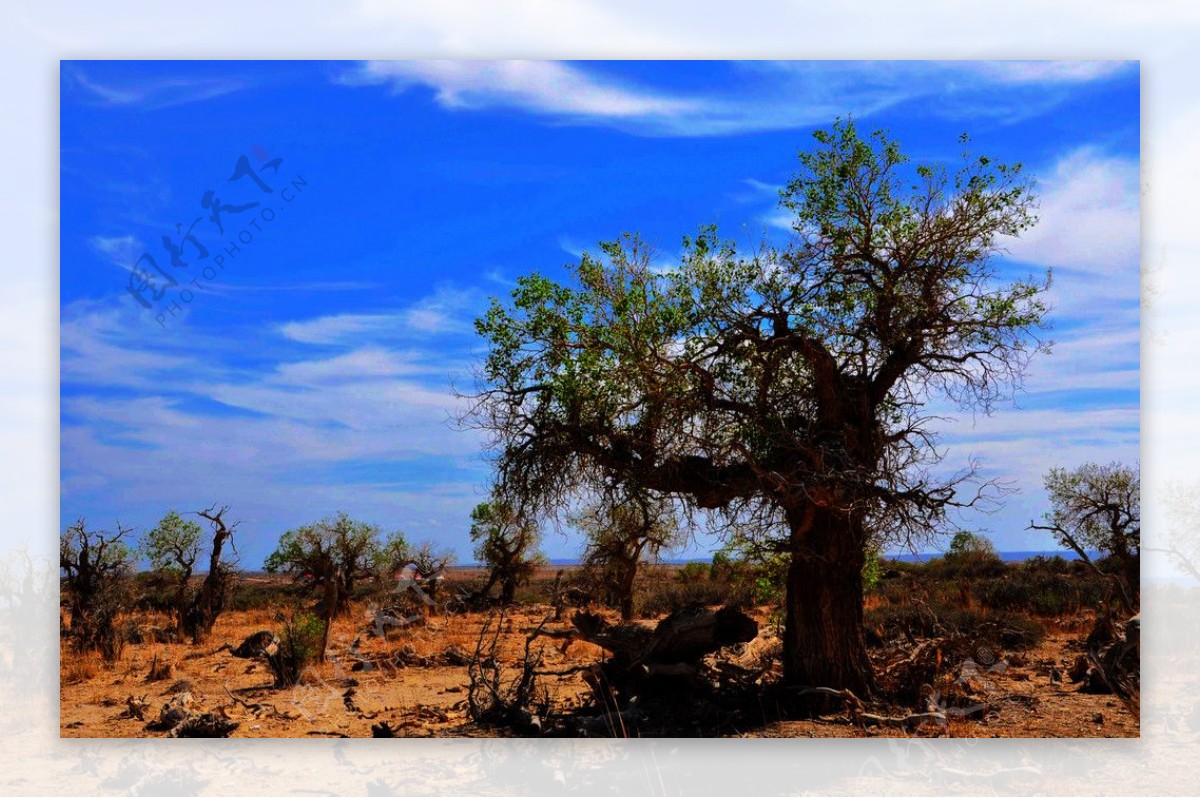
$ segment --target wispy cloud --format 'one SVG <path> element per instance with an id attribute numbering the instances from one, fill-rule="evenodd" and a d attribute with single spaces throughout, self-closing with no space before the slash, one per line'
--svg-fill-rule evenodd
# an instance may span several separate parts
<path id="1" fill-rule="evenodd" d="M 81 502 L 100 495 L 136 515 L 180 504 L 183 509 L 217 498 L 236 507 L 241 518 L 293 523 L 313 514 L 343 508 L 369 518 L 407 518 L 411 507 L 447 519 L 465 517 L 485 476 L 475 457 L 481 444 L 474 432 L 451 433 L 446 424 L 460 408 L 450 389 L 450 378 L 469 367 L 463 347 L 415 339 L 407 346 L 367 343 L 352 336 L 328 336 L 328 349 L 313 357 L 309 346 L 281 337 L 278 328 L 223 330 L 216 339 L 198 328 L 173 336 L 144 324 L 136 309 L 76 301 L 62 310 L 62 490 Z M 428 302 L 449 301 L 448 291 L 430 298 Z M 266 553 L 252 544 L 246 548 L 257 558 Z"/>
<path id="2" fill-rule="evenodd" d="M 444 288 L 431 295 L 401 309 L 375 313 L 344 313 L 285 323 L 279 326 L 279 331 L 285 338 L 302 343 L 325 345 L 341 344 L 354 341 L 396 339 L 414 336 L 468 334 L 473 330 L 471 321 L 482 300 L 481 292 Z"/>
<path id="3" fill-rule="evenodd" d="M 617 83 L 560 62 L 544 61 L 505 61 L 483 62 L 446 61 L 371 61 L 363 64 L 360 71 L 347 76 L 347 80 L 368 83 L 386 83 L 396 90 L 403 90 L 414 85 L 427 85 L 435 89 L 439 103 L 448 108 L 473 109 L 504 105 L 544 114 L 586 117 L 639 118 L 695 113 L 701 110 L 702 101 L 670 97 L 664 94 Z"/>
<path id="4" fill-rule="evenodd" d="M 960 64 L 1006 83 L 1080 83 L 1104 78 L 1132 68 L 1134 63 L 1126 61 L 1098 60 L 1077 61 L 1061 60 L 1040 61 L 1004 61 L 946 62 L 950 64 Z"/>
<path id="5" fill-rule="evenodd" d="M 1038 181 L 1039 223 L 1009 244 L 1008 248 L 1013 257 L 1029 262 L 1084 271 L 1106 276 L 1119 272 L 1136 275 L 1140 249 L 1139 168 L 1135 159 L 1109 157 L 1091 148 L 1082 148 L 1065 155 Z"/>
<path id="6" fill-rule="evenodd" d="M 215 98 L 248 88 L 251 84 L 246 79 L 225 77 L 213 78 L 201 77 L 157 78 L 149 80 L 114 82 L 101 82 L 93 78 L 76 62 L 63 65 L 63 76 L 73 85 L 82 89 L 94 104 L 109 106 L 134 106 L 152 109 L 171 107 Z"/>
<path id="7" fill-rule="evenodd" d="M 129 271 L 135 262 L 145 251 L 145 246 L 138 238 L 132 235 L 112 236 L 104 236 L 98 235 L 89 239 L 90 246 L 112 264 Z"/>
<path id="8" fill-rule="evenodd" d="M 422 85 L 433 90 L 438 103 L 449 110 L 461 111 L 491 108 L 512 108 L 565 122 L 613 125 L 645 135 L 706 136 L 793 128 L 822 124 L 839 115 L 867 116 L 906 102 L 925 100 L 918 112 L 953 115 L 959 104 L 990 117 L 1021 116 L 1046 111 L 1061 99 L 1060 85 L 1102 80 L 1132 68 L 1128 62 L 1091 61 L 899 62 L 838 61 L 816 62 L 742 62 L 729 66 L 742 72 L 737 94 L 670 91 L 599 73 L 595 68 L 550 61 L 445 61 L 405 62 L 369 61 L 338 77 L 347 85 L 383 84 L 398 92 Z M 1037 90 L 1046 88 L 1048 95 L 1033 97 Z"/>

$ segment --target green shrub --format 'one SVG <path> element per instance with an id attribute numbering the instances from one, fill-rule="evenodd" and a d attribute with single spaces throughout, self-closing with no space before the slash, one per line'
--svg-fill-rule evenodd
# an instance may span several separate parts
<path id="1" fill-rule="evenodd" d="M 307 668 L 323 660 L 326 640 L 326 626 L 324 621 L 312 613 L 305 612 L 295 616 L 285 624 L 277 653 L 267 658 L 275 675 L 277 687 L 289 687 L 297 684 Z"/>
<path id="2" fill-rule="evenodd" d="M 982 605 L 998 610 L 1023 611 L 1046 617 L 1054 617 L 1078 613 L 1081 609 L 1097 607 L 1107 599 L 1112 588 L 1103 578 L 1091 572 L 1075 573 L 1070 563 L 1064 560 L 1061 565 L 1044 561 L 1031 561 L 1011 567 L 1006 574 L 998 578 L 980 579 L 971 585 L 972 593 Z"/>
<path id="3" fill-rule="evenodd" d="M 232 583 L 226 603 L 227 610 L 238 611 L 260 610 L 288 604 L 310 593 L 310 587 L 275 581 L 251 581 L 244 578 L 235 578 Z"/>
<path id="4" fill-rule="evenodd" d="M 943 557 L 931 561 L 927 567 L 933 574 L 942 578 L 976 578 L 1002 575 L 1008 568 L 996 551 L 992 543 L 981 536 L 965 531 L 960 531 L 954 536 L 949 547 Z"/>

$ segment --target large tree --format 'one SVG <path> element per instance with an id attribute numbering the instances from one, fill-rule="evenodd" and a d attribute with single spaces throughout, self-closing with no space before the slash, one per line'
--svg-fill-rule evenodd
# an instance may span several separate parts
<path id="1" fill-rule="evenodd" d="M 873 691 L 874 683 L 863 638 L 861 577 L 866 549 L 882 535 L 905 536 L 929 530 L 944 520 L 947 507 L 976 499 L 962 488 L 970 470 L 942 479 L 930 471 L 939 459 L 927 404 L 938 395 L 985 412 L 1019 381 L 1039 342 L 1048 279 L 1005 280 L 992 255 L 1034 222 L 1032 194 L 1020 168 L 964 153 L 961 167 L 912 166 L 882 131 L 863 139 L 850 121 L 816 133 L 816 147 L 800 154 L 800 171 L 781 193 L 781 206 L 793 215 L 793 241 L 742 256 L 710 227 L 686 242 L 680 264 L 672 269 L 651 268 L 651 254 L 635 235 L 603 246 L 604 259 L 584 255 L 571 286 L 535 274 L 521 279 L 508 306 L 496 302 L 476 326 L 491 346 L 468 419 L 492 433 L 501 489 L 550 510 L 566 506 L 579 486 L 613 481 L 663 493 L 742 525 L 749 517 L 789 559 L 783 663 L 786 682 Z"/>

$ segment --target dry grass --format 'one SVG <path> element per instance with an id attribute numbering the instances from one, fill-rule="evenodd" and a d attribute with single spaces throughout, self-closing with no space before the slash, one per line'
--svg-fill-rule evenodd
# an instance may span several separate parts
<path id="1" fill-rule="evenodd" d="M 86 652 L 82 653 L 64 648 L 60 668 L 62 685 L 72 685 L 84 683 L 96 678 L 103 666 L 100 656 L 94 652 Z"/>
<path id="2" fill-rule="evenodd" d="M 327 659 L 309 670 L 297 687 L 276 690 L 266 662 L 234 658 L 222 644 L 236 645 L 255 631 L 280 631 L 280 609 L 271 605 L 223 613 L 206 645 L 149 642 L 127 645 L 119 661 L 106 667 L 97 655 L 75 653 L 65 642 L 62 648 L 61 733 L 65 736 L 110 737 L 153 736 L 140 721 L 117 717 L 113 707 L 123 705 L 128 695 L 158 697 L 175 682 L 186 679 L 198 704 L 206 710 L 222 709 L 241 724 L 235 736 L 260 737 L 371 736 L 371 726 L 385 720 L 402 736 L 474 736 L 504 733 L 470 723 L 466 711 L 467 667 L 450 663 L 447 651 L 474 652 L 488 614 L 476 611 L 458 614 L 431 613 L 424 624 L 389 631 L 387 639 L 371 636 L 373 603 L 365 598 L 331 626 Z M 988 674 L 995 695 L 1026 694 L 1037 702 L 1005 705 L 998 717 L 983 722 L 951 718 L 943 728 L 922 730 L 921 735 L 978 736 L 1138 736 L 1138 719 L 1109 696 L 1088 696 L 1049 681 L 1050 662 L 1061 666 L 1075 655 L 1069 646 L 1090 628 L 1091 612 L 1041 618 L 1047 636 L 1004 673 Z M 761 722 L 757 728 L 729 730 L 754 736 L 859 736 L 904 735 L 902 729 L 858 728 L 843 715 L 809 720 Z M 554 611 L 547 603 L 528 603 L 507 612 L 496 649 L 498 661 L 511 669 L 522 659 L 526 635 Z M 545 652 L 545 670 L 562 671 L 600 661 L 605 653 L 592 644 L 542 638 L 534 644 Z M 569 712 L 590 702 L 591 692 L 578 673 L 542 679 L 557 709 Z M 748 666 L 776 655 L 780 644 L 767 633 L 747 646 L 737 661 Z M 886 592 L 867 595 L 868 610 L 885 610 L 901 598 L 908 586 L 897 583 Z M 168 618 L 160 613 L 141 613 L 131 619 L 141 626 L 165 626 Z M 768 630 L 769 606 L 753 611 L 762 629 Z M 151 669 L 170 668 L 170 676 L 148 682 Z M 974 612 L 984 617 L 993 614 L 985 604 L 973 601 Z M 547 628 L 565 628 L 569 611 L 561 623 L 550 622 Z M 1101 712 L 1104 724 L 1091 722 Z M 600 610 L 614 621 L 616 613 Z"/>

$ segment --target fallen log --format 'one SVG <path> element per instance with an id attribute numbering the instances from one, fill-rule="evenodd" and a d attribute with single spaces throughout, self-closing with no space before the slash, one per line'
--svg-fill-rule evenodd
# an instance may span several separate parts
<path id="1" fill-rule="evenodd" d="M 889 716 L 865 712 L 865 703 L 850 690 L 825 687 L 812 687 L 799 686 L 791 688 L 798 697 L 817 695 L 841 699 L 848 704 L 851 720 L 861 726 L 877 726 L 902 729 L 909 732 L 913 731 L 930 722 L 943 728 L 947 722 L 947 712 L 932 708 L 928 711 L 912 713 L 904 716 Z"/>
<path id="2" fill-rule="evenodd" d="M 885 716 L 868 713 L 859 713 L 856 718 L 863 726 L 880 726 L 898 728 L 911 732 L 930 722 L 940 727 L 944 727 L 947 722 L 947 716 L 940 712 L 922 712 L 903 716 Z"/>
<path id="3" fill-rule="evenodd" d="M 212 711 L 188 716 L 170 730 L 167 735 L 170 738 L 223 738 L 228 737 L 241 725 Z"/>
<path id="4" fill-rule="evenodd" d="M 703 607 L 688 607 L 673 613 L 662 620 L 653 630 L 636 623 L 609 624 L 604 618 L 594 613 L 579 611 L 572 616 L 572 623 L 579 638 L 599 646 L 612 653 L 614 663 L 628 670 L 642 665 L 671 666 L 661 670 L 666 673 L 680 665 L 691 665 L 693 669 L 685 674 L 682 670 L 674 675 L 687 675 L 694 671 L 695 664 L 706 655 L 726 646 L 749 642 L 757 636 L 758 626 L 754 620 L 737 610 L 726 608 L 714 611 Z"/>

